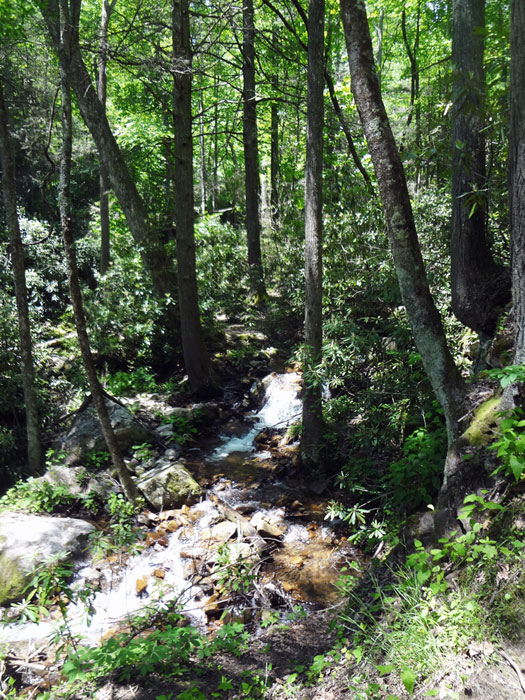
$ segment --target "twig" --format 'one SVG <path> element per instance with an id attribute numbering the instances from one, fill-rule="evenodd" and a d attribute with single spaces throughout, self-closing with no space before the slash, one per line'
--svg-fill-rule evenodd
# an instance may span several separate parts
<path id="1" fill-rule="evenodd" d="M 525 681 L 518 665 L 503 651 L 497 650 L 501 657 L 510 665 L 517 675 L 523 693 L 525 693 Z"/>

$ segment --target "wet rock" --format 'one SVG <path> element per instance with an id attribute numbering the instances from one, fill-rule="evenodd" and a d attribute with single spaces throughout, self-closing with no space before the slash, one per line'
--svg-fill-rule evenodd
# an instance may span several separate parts
<path id="1" fill-rule="evenodd" d="M 158 433 L 161 438 L 166 439 L 170 437 L 174 434 L 174 428 L 173 424 L 168 423 L 166 424 L 162 424 L 156 428 L 156 432 Z"/>
<path id="2" fill-rule="evenodd" d="M 95 530 L 94 526 L 83 520 L 68 518 L 56 518 L 18 513 L 7 513 L 0 516 L 0 605 L 20 599 L 24 589 L 31 579 L 32 572 L 36 566 L 51 561 L 66 561 L 81 553 L 86 547 L 89 534 Z"/>
<path id="3" fill-rule="evenodd" d="M 426 546 L 437 543 L 439 539 L 443 537 L 447 531 L 454 523 L 453 516 L 453 512 L 447 508 L 428 511 L 411 519 L 408 526 L 408 532 L 409 536 L 419 539 Z"/>
<path id="4" fill-rule="evenodd" d="M 279 538 L 283 536 L 287 529 L 284 523 L 271 520 L 261 512 L 257 512 L 251 517 L 250 523 L 260 534 L 272 537 L 276 537 Z"/>
<path id="5" fill-rule="evenodd" d="M 67 453 L 66 464 L 76 464 L 83 461 L 90 452 L 97 451 L 107 451 L 107 447 L 92 401 L 75 418 L 72 426 L 67 434 L 58 441 L 57 450 Z M 151 441 L 154 435 L 137 421 L 128 409 L 106 398 L 105 400 L 119 447 L 124 451 L 129 449 L 132 445 Z"/>
<path id="6" fill-rule="evenodd" d="M 327 489 L 329 485 L 329 481 L 325 479 L 316 479 L 310 483 L 308 487 L 311 492 L 317 495 L 321 495 Z"/>
<path id="7" fill-rule="evenodd" d="M 205 529 L 202 534 L 202 539 L 205 543 L 210 540 L 221 543 L 223 543 L 230 539 L 237 531 L 237 524 L 233 522 L 229 521 L 224 521 Z"/>
<path id="8" fill-rule="evenodd" d="M 201 488 L 188 471 L 181 463 L 170 463 L 157 465 L 136 481 L 137 487 L 154 509 L 177 508 L 184 504 L 195 501 L 201 493 Z"/>
<path id="9" fill-rule="evenodd" d="M 170 460 L 177 460 L 180 456 L 182 452 L 182 447 L 176 443 L 172 443 L 171 447 L 167 449 L 164 453 L 163 458 Z"/>

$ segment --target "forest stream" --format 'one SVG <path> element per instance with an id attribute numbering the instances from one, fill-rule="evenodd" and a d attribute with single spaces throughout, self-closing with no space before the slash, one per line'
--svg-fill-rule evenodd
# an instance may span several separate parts
<path id="1" fill-rule="evenodd" d="M 91 615 L 83 602 L 69 606 L 67 617 L 69 632 L 93 645 L 117 632 L 128 630 L 131 616 L 147 609 L 157 612 L 177 601 L 178 608 L 203 632 L 212 633 L 227 619 L 242 619 L 255 632 L 268 619 L 285 621 L 296 616 L 336 606 L 340 597 L 336 585 L 342 566 L 358 559 L 358 554 L 344 536 L 345 530 L 324 519 L 328 499 L 322 495 L 327 484 L 321 480 L 304 483 L 293 470 L 298 461 L 298 444 L 289 428 L 301 413 L 301 378 L 296 372 L 268 375 L 260 384 L 261 404 L 259 410 L 237 413 L 239 417 L 222 425 L 221 432 L 204 445 L 187 450 L 183 462 L 198 482 L 205 485 L 204 494 L 197 503 L 158 513 L 143 511 L 138 521 L 146 527 L 145 537 L 136 554 L 116 554 L 99 561 L 86 560 L 77 564 L 74 585 L 80 588 L 87 585 L 96 592 L 90 603 Z M 21 644 L 29 656 L 52 635 L 56 621 L 45 620 L 38 623 L 12 623 L 0 630 L 1 639 L 16 647 Z M 234 595 L 223 579 L 239 575 L 239 588 Z M 249 576 L 250 586 L 242 589 Z"/>

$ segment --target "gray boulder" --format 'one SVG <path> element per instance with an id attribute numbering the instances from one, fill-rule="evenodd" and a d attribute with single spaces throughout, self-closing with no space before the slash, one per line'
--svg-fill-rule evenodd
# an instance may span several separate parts
<path id="1" fill-rule="evenodd" d="M 0 605 L 15 601 L 22 598 L 24 589 L 30 581 L 34 568 L 44 563 L 58 560 L 62 561 L 69 560 L 82 553 L 86 546 L 89 534 L 95 530 L 94 526 L 83 520 L 68 518 L 58 518 L 20 513 L 5 513 L 0 516 Z"/>
<path id="2" fill-rule="evenodd" d="M 84 496 L 93 491 L 99 498 L 104 499 L 108 497 L 111 492 L 120 492 L 119 484 L 113 479 L 109 475 L 108 471 L 102 471 L 96 474 L 90 474 L 82 467 L 64 466 L 56 465 L 49 468 L 43 476 L 32 480 L 34 484 L 40 481 L 45 481 L 53 485 L 64 485 L 73 496 Z"/>
<path id="3" fill-rule="evenodd" d="M 201 493 L 202 489 L 183 465 L 179 463 L 167 462 L 160 460 L 154 468 L 150 470 L 137 480 L 136 485 L 153 508 L 158 510 L 176 508 L 186 504 L 195 502 Z"/>
<path id="4" fill-rule="evenodd" d="M 91 451 L 107 451 L 107 447 L 92 401 L 88 406 L 77 415 L 67 435 L 59 441 L 58 449 L 66 453 L 66 464 L 74 464 L 82 462 Z M 148 430 L 134 418 L 132 413 L 126 408 L 106 398 L 106 403 L 114 431 L 120 448 L 125 451 L 134 445 L 152 441 L 153 433 Z"/>

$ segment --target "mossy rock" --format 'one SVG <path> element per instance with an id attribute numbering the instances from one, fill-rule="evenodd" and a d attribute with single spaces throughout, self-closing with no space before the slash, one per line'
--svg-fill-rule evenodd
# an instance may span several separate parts
<path id="1" fill-rule="evenodd" d="M 481 404 L 475 411 L 473 420 L 463 436 L 472 447 L 480 447 L 489 445 L 497 437 L 497 430 L 502 417 L 498 415 L 501 403 L 501 396 L 494 396 Z"/>
<path id="2" fill-rule="evenodd" d="M 186 504 L 194 503 L 202 493 L 202 489 L 183 465 L 179 463 L 161 463 L 144 474 L 137 482 L 137 487 L 154 509 L 161 510 L 165 508 L 176 508 Z"/>
<path id="3" fill-rule="evenodd" d="M 22 598 L 24 590 L 32 577 L 17 560 L 11 559 L 0 553 L 0 605 L 4 605 Z"/>

